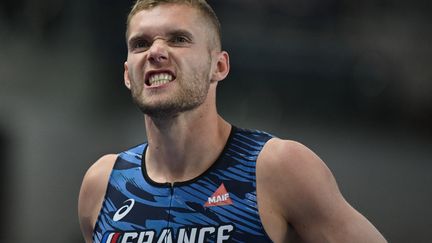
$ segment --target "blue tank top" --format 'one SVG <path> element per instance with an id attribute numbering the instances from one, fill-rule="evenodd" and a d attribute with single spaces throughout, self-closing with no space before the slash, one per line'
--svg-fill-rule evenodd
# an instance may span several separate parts
<path id="1" fill-rule="evenodd" d="M 258 213 L 256 189 L 256 160 L 264 145 L 272 136 L 263 132 L 240 129 L 233 126 L 231 133 L 223 151 L 215 163 L 201 175 L 190 181 L 163 184 L 152 181 L 147 174 L 144 160 L 147 143 L 142 144 L 119 154 L 111 173 L 106 193 L 93 234 L 93 242 L 114 243 L 156 243 L 249 242 L 259 243 L 264 242 L 271 242 L 263 227 Z"/>

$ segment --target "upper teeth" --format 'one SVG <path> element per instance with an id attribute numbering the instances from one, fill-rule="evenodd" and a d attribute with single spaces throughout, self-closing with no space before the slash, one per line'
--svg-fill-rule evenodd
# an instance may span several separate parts
<path id="1" fill-rule="evenodd" d="M 171 74 L 165 73 L 160 73 L 162 74 L 158 74 L 152 75 L 149 79 L 150 86 L 151 85 L 160 85 L 165 84 L 171 81 L 172 81 L 173 78 Z"/>

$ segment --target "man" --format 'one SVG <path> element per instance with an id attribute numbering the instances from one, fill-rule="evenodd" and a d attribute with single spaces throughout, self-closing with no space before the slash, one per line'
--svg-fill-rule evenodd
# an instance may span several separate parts
<path id="1" fill-rule="evenodd" d="M 89 169 L 84 178 L 79 199 L 79 216 L 85 242 L 196 242 L 386 242 L 373 225 L 346 202 L 340 193 L 331 172 L 315 154 L 299 143 L 275 138 L 266 133 L 235 128 L 218 115 L 216 108 L 216 85 L 227 76 L 230 68 L 228 53 L 221 50 L 219 23 L 212 9 L 202 0 L 138 0 L 128 17 L 126 37 L 129 55 L 124 65 L 124 81 L 135 102 L 144 114 L 148 142 L 116 155 L 104 155 Z"/>

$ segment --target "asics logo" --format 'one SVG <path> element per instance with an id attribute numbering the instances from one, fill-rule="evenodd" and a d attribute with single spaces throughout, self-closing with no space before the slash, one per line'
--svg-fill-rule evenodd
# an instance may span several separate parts
<path id="1" fill-rule="evenodd" d="M 132 209 L 135 203 L 135 200 L 133 199 L 129 199 L 125 201 L 124 200 L 123 204 L 127 204 L 118 209 L 116 213 L 115 213 L 113 217 L 113 221 L 118 221 L 124 218 Z"/>

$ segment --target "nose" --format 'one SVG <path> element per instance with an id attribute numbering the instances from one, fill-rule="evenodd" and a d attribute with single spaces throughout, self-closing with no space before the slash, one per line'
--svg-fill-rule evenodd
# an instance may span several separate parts
<path id="1" fill-rule="evenodd" d="M 153 64 L 162 64 L 168 61 L 168 52 L 166 43 L 161 39 L 156 39 L 152 44 L 148 52 L 148 60 Z"/>

